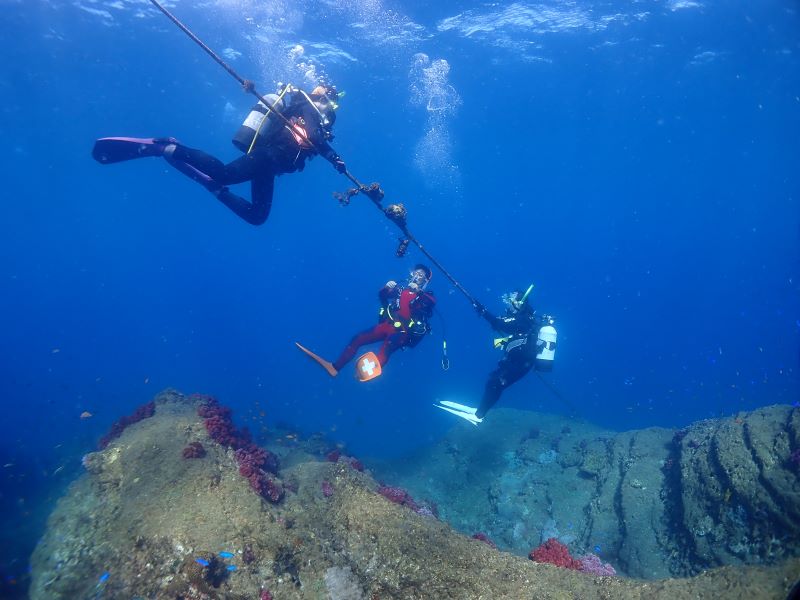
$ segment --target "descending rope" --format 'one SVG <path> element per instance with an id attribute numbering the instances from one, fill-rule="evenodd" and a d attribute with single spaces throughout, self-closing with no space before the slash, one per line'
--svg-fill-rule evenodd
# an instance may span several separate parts
<path id="1" fill-rule="evenodd" d="M 570 416 L 573 417 L 580 417 L 581 413 L 575 405 L 562 395 L 558 389 L 553 384 L 549 382 L 536 370 L 536 375 L 547 388 L 571 411 Z"/>
<path id="2" fill-rule="evenodd" d="M 413 243 L 444 275 L 473 305 L 479 305 L 478 301 L 461 285 L 409 230 L 407 224 L 407 211 L 402 204 L 392 204 L 384 208 L 382 202 L 385 194 L 377 182 L 366 186 L 347 170 L 341 172 L 356 186 L 343 193 L 334 193 L 334 197 L 343 205 L 348 205 L 351 198 L 360 193 L 364 195 L 391 221 L 400 229 L 404 237 L 400 239 L 396 254 L 399 258 L 405 255 L 409 243 Z M 245 91 L 253 95 L 286 125 L 291 127 L 293 123 L 276 108 L 278 101 L 271 103 L 256 90 L 253 82 L 242 77 L 157 0 L 149 0 L 153 5 L 166 16 L 232 76 L 240 83 Z M 577 408 L 562 395 L 553 385 L 548 382 L 537 372 L 539 378 L 551 392 L 563 402 L 575 414 L 579 414 Z M 334 158 L 324 157 L 305 131 L 293 129 L 309 147 L 335 165 Z M 444 337 L 442 351 L 442 369 L 449 370 L 449 360 L 447 356 L 445 324 L 442 317 Z M 437 314 L 441 315 L 437 309 Z"/>
<path id="3" fill-rule="evenodd" d="M 344 205 L 348 204 L 351 198 L 359 193 L 366 195 L 378 209 L 401 230 L 405 238 L 401 239 L 397 254 L 403 256 L 409 243 L 414 243 L 419 249 L 472 304 L 478 303 L 457 280 L 433 257 L 416 237 L 408 230 L 406 222 L 406 211 L 402 204 L 394 204 L 384 208 L 381 203 L 385 194 L 378 183 L 374 183 L 368 186 L 359 181 L 353 174 L 346 170 L 342 173 L 357 187 L 349 190 L 342 194 L 336 192 L 334 196 Z M 285 125 L 291 127 L 292 123 L 276 107 L 277 102 L 271 103 L 257 91 L 253 82 L 242 77 L 216 53 L 201 40 L 185 25 L 157 0 L 149 0 L 152 4 L 186 34 L 193 41 L 240 83 L 245 91 L 255 96 L 264 106 L 269 108 Z M 306 132 L 294 129 L 305 143 L 318 154 L 323 155 L 309 138 Z M 336 161 L 331 157 L 324 157 L 334 165 Z"/>
<path id="4" fill-rule="evenodd" d="M 272 112 L 280 118 L 285 125 L 291 127 L 292 123 L 272 104 L 256 90 L 255 85 L 252 81 L 243 78 L 217 54 L 201 40 L 186 26 L 157 0 L 150 0 L 151 3 L 177 26 L 193 41 L 198 45 L 233 77 L 240 83 L 245 91 L 255 96 L 265 107 L 269 107 Z M 331 157 L 325 157 L 319 150 L 304 131 L 294 130 L 309 147 L 335 165 L 335 160 Z M 342 174 L 361 189 L 366 187 L 354 177 L 349 171 L 345 170 Z"/>

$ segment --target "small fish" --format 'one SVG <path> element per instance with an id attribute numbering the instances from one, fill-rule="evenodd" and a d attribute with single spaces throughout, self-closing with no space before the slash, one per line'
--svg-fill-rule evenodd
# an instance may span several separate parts
<path id="1" fill-rule="evenodd" d="M 227 572 L 228 571 L 233 572 L 237 570 L 237 566 L 235 565 L 230 565 L 226 567 Z"/>
<path id="2" fill-rule="evenodd" d="M 87 419 L 93 417 L 93 415 L 91 412 L 87 411 L 83 411 L 80 415 L 79 418 L 82 419 Z"/>
<path id="3" fill-rule="evenodd" d="M 104 572 L 99 578 L 99 583 L 103 583 L 109 578 L 110 574 L 109 572 Z"/>
<path id="4" fill-rule="evenodd" d="M 599 554 L 601 551 L 601 546 L 599 545 L 595 545 L 593 549 L 595 553 Z"/>
<path id="5" fill-rule="evenodd" d="M 219 556 L 223 558 L 233 558 L 234 554 L 230 552 L 224 551 L 219 553 Z"/>
<path id="6" fill-rule="evenodd" d="M 14 463 L 7 463 L 3 465 L 3 468 L 9 468 L 14 466 Z"/>
<path id="7" fill-rule="evenodd" d="M 58 348 L 53 348 L 51 351 L 52 354 L 55 354 L 60 353 L 60 349 Z"/>
<path id="8" fill-rule="evenodd" d="M 52 475 L 55 475 L 62 471 L 64 468 L 63 464 L 62 466 L 60 466 L 53 471 Z"/>
<path id="9" fill-rule="evenodd" d="M 208 567 L 210 563 L 206 559 L 200 558 L 196 558 L 195 561 L 196 562 L 202 566 L 204 567 Z"/>
<path id="10" fill-rule="evenodd" d="M 146 377 L 144 380 L 144 384 L 148 384 L 150 380 L 149 377 Z"/>

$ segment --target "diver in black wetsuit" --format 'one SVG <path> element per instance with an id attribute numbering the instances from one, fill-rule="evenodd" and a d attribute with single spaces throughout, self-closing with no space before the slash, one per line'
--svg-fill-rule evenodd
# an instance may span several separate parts
<path id="1" fill-rule="evenodd" d="M 93 154 L 95 159 L 104 164 L 150 156 L 162 156 L 173 166 L 202 185 L 242 219 L 253 225 L 263 224 L 271 211 L 275 176 L 302 170 L 307 160 L 318 153 L 331 162 L 340 173 L 346 172 L 346 166 L 328 143 L 333 138 L 332 129 L 336 116 L 335 111 L 338 95 L 334 87 L 317 86 L 309 95 L 287 84 L 280 93 L 266 95 L 269 108 L 260 101 L 255 105 L 233 139 L 234 146 L 246 154 L 227 164 L 202 151 L 184 146 L 173 138 L 104 138 L 96 142 Z M 231 192 L 226 186 L 251 181 L 251 201 L 247 200 Z M 270 111 L 272 107 L 289 120 L 289 125 Z"/>
<path id="2" fill-rule="evenodd" d="M 481 422 L 488 411 L 496 404 L 504 390 L 522 378 L 534 367 L 539 371 L 548 371 L 552 369 L 557 336 L 552 317 L 537 315 L 527 300 L 533 285 L 526 292 L 518 291 L 505 295 L 503 299 L 507 307 L 505 316 L 500 317 L 493 315 L 478 301 L 473 305 L 481 317 L 488 321 L 492 328 L 506 336 L 494 340 L 495 348 L 503 349 L 504 353 L 495 370 L 489 375 L 481 403 L 478 408 L 447 401 L 443 401 L 436 406 L 467 420 L 476 425 Z"/>
<path id="3" fill-rule="evenodd" d="M 506 300 L 509 306 L 505 317 L 494 316 L 480 305 L 475 308 L 483 318 L 488 321 L 493 329 L 508 337 L 495 339 L 495 348 L 503 348 L 504 354 L 496 368 L 489 376 L 481 403 L 474 416 L 481 420 L 499 399 L 503 391 L 526 375 L 537 363 L 537 357 L 541 348 L 537 345 L 539 331 L 546 323 L 538 317 L 521 291 L 517 291 Z"/>

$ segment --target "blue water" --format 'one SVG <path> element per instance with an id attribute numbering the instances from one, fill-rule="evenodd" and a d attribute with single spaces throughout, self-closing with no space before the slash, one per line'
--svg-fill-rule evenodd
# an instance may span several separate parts
<path id="1" fill-rule="evenodd" d="M 559 345 L 552 382 L 584 418 L 613 429 L 671 425 L 799 399 L 798 200 L 800 193 L 800 19 L 795 1 L 738 2 L 668 1 L 498 4 L 313 0 L 298 3 L 215 0 L 200 8 L 185 0 L 170 4 L 178 16 L 266 94 L 280 81 L 311 87 L 322 74 L 346 92 L 337 117 L 335 146 L 357 178 L 381 181 L 389 200 L 407 204 L 410 229 L 471 293 L 497 312 L 501 293 L 534 282 L 533 304 L 558 319 Z M 421 255 L 394 258 L 397 231 L 362 197 L 341 208 L 330 194 L 349 184 L 320 159 L 278 181 L 272 215 L 262 228 L 246 225 L 203 190 L 155 158 L 102 167 L 89 158 L 94 138 L 108 135 L 171 136 L 230 161 L 238 155 L 229 140 L 253 103 L 234 80 L 146 1 L 20 0 L 0 4 L 3 191 L 0 240 L 1 390 L 0 467 L 2 576 L 21 576 L 47 513 L 108 425 L 167 386 L 215 395 L 256 431 L 283 421 L 306 433 L 322 430 L 360 456 L 394 456 L 437 439 L 454 421 L 430 405 L 438 398 L 476 404 L 495 360 L 490 331 L 440 273 L 431 284 L 444 317 L 452 368 L 440 369 L 441 326 L 415 350 L 395 355 L 380 380 L 360 385 L 346 373 L 332 381 L 293 348 L 296 340 L 333 359 L 353 333 L 375 323 L 376 293 L 387 279 L 404 279 Z M 567 407 L 532 375 L 506 392 L 500 406 L 566 413 Z"/>

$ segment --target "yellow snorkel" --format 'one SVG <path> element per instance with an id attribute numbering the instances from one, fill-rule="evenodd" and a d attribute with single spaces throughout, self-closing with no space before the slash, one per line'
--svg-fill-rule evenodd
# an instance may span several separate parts
<path id="1" fill-rule="evenodd" d="M 535 284 L 531 284 L 527 289 L 520 299 L 511 299 L 511 304 L 515 311 L 519 311 L 523 307 L 526 300 L 533 289 Z"/>
<path id="2" fill-rule="evenodd" d="M 532 282 L 525 292 L 519 302 L 520 305 L 524 304 L 525 301 L 533 289 L 534 288 L 534 284 Z"/>

